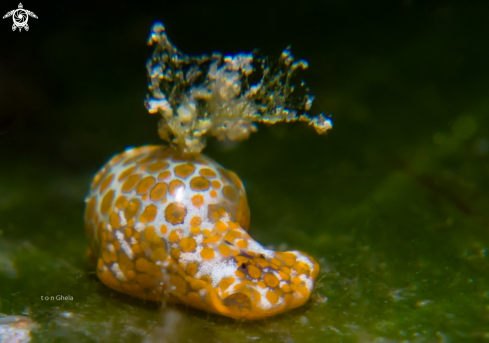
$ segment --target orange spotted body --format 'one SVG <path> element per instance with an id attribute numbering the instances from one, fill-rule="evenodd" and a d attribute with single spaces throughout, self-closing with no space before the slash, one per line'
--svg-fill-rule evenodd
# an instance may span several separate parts
<path id="1" fill-rule="evenodd" d="M 145 146 L 128 150 L 112 158 L 96 175 L 86 200 L 85 224 L 90 246 L 89 254 L 97 265 L 97 275 L 104 284 L 117 291 L 141 298 L 156 301 L 166 300 L 181 303 L 203 310 L 239 319 L 258 319 L 286 311 L 304 304 L 312 292 L 319 267 L 313 258 L 301 252 L 276 252 L 266 249 L 250 237 L 248 233 L 250 215 L 243 185 L 237 176 L 203 155 L 183 155 L 170 148 L 159 146 Z"/>

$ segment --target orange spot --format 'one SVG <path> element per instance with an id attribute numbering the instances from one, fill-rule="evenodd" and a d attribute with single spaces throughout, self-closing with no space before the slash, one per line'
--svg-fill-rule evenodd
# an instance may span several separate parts
<path id="1" fill-rule="evenodd" d="M 288 281 L 290 279 L 290 275 L 282 271 L 280 271 L 278 272 L 281 279 L 285 281 Z"/>
<path id="2" fill-rule="evenodd" d="M 303 286 L 299 286 L 297 290 L 297 291 L 305 297 L 308 298 L 310 294 L 310 293 L 307 287 Z"/>
<path id="3" fill-rule="evenodd" d="M 216 189 L 219 189 L 221 185 L 222 184 L 218 181 L 216 180 L 212 180 L 214 181 L 211 181 L 211 186 Z"/>
<path id="4" fill-rule="evenodd" d="M 229 231 L 224 235 L 224 239 L 228 241 L 229 242 L 233 242 L 236 238 L 241 237 L 241 233 L 238 231 Z"/>
<path id="5" fill-rule="evenodd" d="M 289 252 L 284 252 L 286 253 L 282 253 L 280 256 L 286 265 L 290 267 L 294 265 L 296 261 L 296 256 L 293 254 Z"/>
<path id="6" fill-rule="evenodd" d="M 130 220 L 134 217 L 139 214 L 141 203 L 139 200 L 135 199 L 131 199 L 129 202 L 129 204 L 124 210 L 124 212 L 126 220 Z"/>
<path id="7" fill-rule="evenodd" d="M 225 232 L 226 231 L 228 227 L 227 226 L 224 222 L 220 221 L 218 221 L 215 226 L 216 226 L 217 230 L 221 232 Z"/>
<path id="8" fill-rule="evenodd" d="M 191 237 L 185 237 L 180 241 L 180 245 L 182 252 L 188 252 L 193 251 L 196 247 L 196 241 Z"/>
<path id="9" fill-rule="evenodd" d="M 238 265 L 240 265 L 244 263 L 246 263 L 250 260 L 247 257 L 243 256 L 236 256 L 236 260 Z"/>
<path id="10" fill-rule="evenodd" d="M 261 288 L 265 288 L 267 287 L 265 283 L 264 282 L 260 280 L 260 281 L 257 282 L 257 285 Z"/>
<path id="11" fill-rule="evenodd" d="M 179 258 L 180 254 L 181 253 L 179 249 L 175 248 L 174 247 L 171 251 L 171 254 L 172 258 L 177 259 Z"/>
<path id="12" fill-rule="evenodd" d="M 289 305 L 292 304 L 294 300 L 294 296 L 291 294 L 285 294 L 283 298 L 285 303 L 287 304 L 285 305 Z"/>
<path id="13" fill-rule="evenodd" d="M 230 229 L 235 230 L 233 229 L 238 229 L 239 227 L 240 226 L 236 223 L 231 221 L 228 221 L 228 225 Z"/>
<path id="14" fill-rule="evenodd" d="M 149 273 L 150 269 L 150 264 L 147 260 L 143 258 L 138 258 L 135 265 L 137 270 L 141 272 L 144 272 Z"/>
<path id="15" fill-rule="evenodd" d="M 212 169 L 206 168 L 204 168 L 199 171 L 200 175 L 207 178 L 215 178 L 216 176 L 216 171 L 215 173 Z"/>
<path id="16" fill-rule="evenodd" d="M 178 234 L 177 230 L 172 230 L 169 236 L 169 241 L 173 243 L 177 242 L 180 238 Z"/>
<path id="17" fill-rule="evenodd" d="M 185 184 L 180 180 L 174 180 L 170 182 L 169 189 L 169 193 L 173 196 L 175 196 L 177 192 L 180 188 L 184 189 L 185 188 Z"/>
<path id="18" fill-rule="evenodd" d="M 118 210 L 125 209 L 129 204 L 129 203 L 127 199 L 124 195 L 120 195 L 116 200 L 114 204 Z"/>
<path id="19" fill-rule="evenodd" d="M 237 246 L 243 249 L 247 248 L 248 246 L 248 245 L 247 241 L 243 240 L 238 240 L 236 244 L 237 244 Z"/>
<path id="20" fill-rule="evenodd" d="M 102 254 L 102 258 L 103 260 L 106 264 L 110 263 L 110 253 L 108 251 L 104 250 Z"/>
<path id="21" fill-rule="evenodd" d="M 218 195 L 216 191 L 215 190 L 211 190 L 210 192 L 210 196 L 213 198 L 217 197 Z"/>
<path id="22" fill-rule="evenodd" d="M 191 226 L 190 231 L 191 234 L 193 235 L 197 235 L 199 234 L 201 230 L 199 226 Z"/>
<path id="23" fill-rule="evenodd" d="M 95 210 L 96 202 L 96 197 L 92 197 L 87 203 L 87 205 L 85 215 L 86 220 L 91 220 L 93 216 Z"/>
<path id="24" fill-rule="evenodd" d="M 195 191 L 204 191 L 210 188 L 210 182 L 206 179 L 202 177 L 198 176 L 191 179 L 190 184 L 191 189 Z"/>
<path id="25" fill-rule="evenodd" d="M 245 278 L 245 274 L 241 271 L 240 270 L 236 270 L 235 273 L 235 274 L 239 279 L 243 279 Z"/>
<path id="26" fill-rule="evenodd" d="M 287 284 L 285 284 L 281 286 L 282 291 L 286 293 L 288 293 L 292 291 L 290 286 Z"/>
<path id="27" fill-rule="evenodd" d="M 222 189 L 222 191 L 224 196 L 231 201 L 235 201 L 237 197 L 236 192 L 231 186 L 227 185 Z"/>
<path id="28" fill-rule="evenodd" d="M 141 156 L 137 155 L 131 157 L 124 161 L 123 166 L 129 165 L 130 164 L 134 162 Z"/>
<path id="29" fill-rule="evenodd" d="M 264 280 L 267 285 L 272 288 L 277 287 L 279 284 L 279 279 L 274 275 L 270 273 L 266 273 L 264 277 Z"/>
<path id="30" fill-rule="evenodd" d="M 278 296 L 275 292 L 271 291 L 268 291 L 266 295 L 266 297 L 271 304 L 276 304 L 278 300 Z"/>
<path id="31" fill-rule="evenodd" d="M 132 235 L 132 229 L 129 227 L 128 226 L 125 230 L 125 234 L 127 238 L 130 238 Z"/>
<path id="32" fill-rule="evenodd" d="M 132 246 L 132 250 L 135 255 L 137 255 L 141 253 L 141 249 L 139 245 L 140 244 L 135 244 L 133 245 Z M 136 234 L 135 235 L 136 237 Z"/>
<path id="33" fill-rule="evenodd" d="M 285 273 L 289 274 L 291 273 L 291 269 L 287 267 L 285 267 L 285 266 L 281 268 L 281 271 Z"/>
<path id="34" fill-rule="evenodd" d="M 118 155 L 114 157 L 113 156 L 109 163 L 112 166 L 120 162 L 124 157 L 124 153 Z"/>
<path id="35" fill-rule="evenodd" d="M 144 210 L 142 214 L 141 214 L 139 218 L 140 222 L 145 223 L 147 223 L 152 221 L 155 219 L 157 212 L 157 208 L 155 205 L 151 204 L 149 204 Z"/>
<path id="36" fill-rule="evenodd" d="M 167 254 L 166 255 L 166 250 L 164 247 L 160 247 L 152 250 L 149 255 L 150 259 L 155 262 L 164 260 L 166 258 Z"/>
<path id="37" fill-rule="evenodd" d="M 276 265 L 277 266 L 281 266 L 281 261 L 275 258 L 271 258 L 270 261 L 272 263 Z"/>
<path id="38" fill-rule="evenodd" d="M 260 302 L 261 300 L 261 295 L 259 291 L 255 289 L 252 289 L 254 301 L 256 304 L 256 302 Z"/>
<path id="39" fill-rule="evenodd" d="M 198 208 L 200 208 L 204 203 L 204 198 L 201 194 L 197 194 L 193 196 L 192 196 L 191 200 L 193 205 Z"/>
<path id="40" fill-rule="evenodd" d="M 229 246 L 226 244 L 221 244 L 219 247 L 219 251 L 221 255 L 225 256 L 229 256 L 231 254 L 231 250 Z"/>
<path id="41" fill-rule="evenodd" d="M 226 170 L 220 167 L 219 166 L 218 170 L 221 175 L 221 179 L 224 183 L 226 181 L 230 183 L 232 182 L 232 181 L 229 175 L 229 172 Z"/>
<path id="42" fill-rule="evenodd" d="M 291 280 L 292 283 L 298 285 L 298 286 L 302 284 L 302 279 L 298 277 L 293 277 Z"/>
<path id="43" fill-rule="evenodd" d="M 206 247 L 208 248 L 203 248 L 200 253 L 201 257 L 206 260 L 214 258 L 214 250 L 211 248 Z"/>
<path id="44" fill-rule="evenodd" d="M 168 167 L 169 164 L 165 162 L 158 162 L 151 164 L 147 169 L 147 171 L 151 173 L 159 172 L 159 171 L 164 169 Z"/>
<path id="45" fill-rule="evenodd" d="M 252 265 L 249 265 L 248 268 L 248 272 L 249 276 L 255 279 L 257 279 L 261 277 L 261 270 L 258 268 Z"/>
<path id="46" fill-rule="evenodd" d="M 199 266 L 195 263 L 189 263 L 185 268 L 185 272 L 190 276 L 194 276 L 197 271 L 198 267 Z"/>
<path id="47" fill-rule="evenodd" d="M 139 183 L 136 190 L 137 194 L 142 195 L 142 194 L 146 194 L 151 187 L 152 187 L 155 182 L 155 178 L 151 176 L 146 176 L 148 177 L 143 178 Z"/>
<path id="48" fill-rule="evenodd" d="M 201 217 L 197 216 L 195 216 L 191 219 L 190 224 L 192 226 L 197 226 L 201 225 L 202 221 Z"/>
<path id="49" fill-rule="evenodd" d="M 244 187 L 241 181 L 237 175 L 237 174 L 231 171 L 229 171 L 229 173 L 231 177 L 234 182 L 235 186 L 239 189 L 244 189 Z"/>
<path id="50" fill-rule="evenodd" d="M 113 180 L 115 175 L 111 174 L 110 175 L 106 177 L 104 181 L 102 182 L 99 194 L 103 194 L 103 193 L 109 186 Z"/>
<path id="51" fill-rule="evenodd" d="M 207 282 L 200 280 L 194 279 L 189 281 L 190 285 L 190 287 L 194 290 L 199 290 L 205 288 L 207 284 Z"/>
<path id="52" fill-rule="evenodd" d="M 152 161 L 155 157 L 153 153 L 152 153 L 147 156 L 143 158 L 137 162 L 138 164 L 143 165 L 148 163 Z"/>
<path id="53" fill-rule="evenodd" d="M 177 203 L 171 203 L 166 207 L 165 212 L 165 217 L 167 221 L 174 225 L 183 223 L 186 215 L 187 214 L 187 210 L 185 206 L 181 204 Z"/>
<path id="54" fill-rule="evenodd" d="M 131 175 L 123 184 L 121 188 L 122 192 L 126 192 L 126 193 L 130 192 L 134 189 L 140 178 L 141 177 L 137 174 L 133 174 L 135 175 Z"/>
<path id="55" fill-rule="evenodd" d="M 123 171 L 119 176 L 117 180 L 120 182 L 124 180 L 135 171 L 136 167 L 137 166 L 132 166 Z"/>
<path id="56" fill-rule="evenodd" d="M 126 274 L 127 279 L 130 280 L 134 279 L 136 275 L 134 271 L 132 270 L 128 270 Z"/>
<path id="57" fill-rule="evenodd" d="M 257 264 L 262 268 L 265 268 L 269 266 L 270 264 L 264 259 L 259 257 L 255 257 L 254 259 Z"/>
<path id="58" fill-rule="evenodd" d="M 158 201 L 160 200 L 166 195 L 168 187 L 166 183 L 162 182 L 159 182 L 151 189 L 150 194 L 150 199 L 153 201 Z"/>
<path id="59" fill-rule="evenodd" d="M 203 235 L 206 237 L 212 236 L 210 235 L 212 234 L 210 230 L 206 229 L 203 230 Z"/>
<path id="60" fill-rule="evenodd" d="M 160 231 L 162 234 L 166 234 L 167 232 L 167 226 L 164 224 L 162 224 L 160 228 Z"/>
<path id="61" fill-rule="evenodd" d="M 120 219 L 118 215 L 114 212 L 111 212 L 109 218 L 109 222 L 113 229 L 114 228 L 118 228 L 120 225 Z"/>
<path id="62" fill-rule="evenodd" d="M 309 275 L 310 273 L 310 266 L 304 262 L 297 262 L 291 267 L 300 274 L 304 274 Z"/>
<path id="63" fill-rule="evenodd" d="M 236 215 L 236 220 L 247 232 L 249 228 L 250 218 L 250 213 L 249 208 L 247 203 L 246 194 L 245 196 L 244 191 L 243 189 L 243 193 L 239 198 L 239 204 L 238 211 Z"/>
<path id="64" fill-rule="evenodd" d="M 202 280 L 210 284 L 212 281 L 211 277 L 208 275 L 204 275 L 201 277 L 201 281 Z"/>
<path id="65" fill-rule="evenodd" d="M 211 237 L 204 239 L 203 242 L 205 244 L 214 243 L 219 241 L 221 239 L 217 236 L 211 236 Z"/>
<path id="66" fill-rule="evenodd" d="M 159 172 L 158 179 L 159 180 L 161 180 L 169 178 L 171 176 L 171 172 L 169 171 L 165 171 L 160 173 Z"/>
<path id="67" fill-rule="evenodd" d="M 179 165 L 174 168 L 175 175 L 179 177 L 184 179 L 193 174 L 195 170 L 195 168 L 192 164 L 186 163 L 188 164 L 183 164 Z"/>
<path id="68" fill-rule="evenodd" d="M 229 286 L 235 282 L 235 278 L 233 277 L 229 277 L 227 278 L 223 278 L 219 283 L 219 288 L 222 290 L 220 291 L 225 291 Z"/>
<path id="69" fill-rule="evenodd" d="M 110 190 L 110 191 L 106 193 L 102 200 L 101 207 L 101 213 L 103 214 L 107 214 L 109 210 L 110 206 L 111 207 L 114 196 L 114 190 Z"/>
<path id="70" fill-rule="evenodd" d="M 102 180 L 103 180 L 110 170 L 110 168 L 104 167 L 96 174 L 92 182 L 91 189 L 92 190 L 94 190 L 98 188 Z"/>
<path id="71" fill-rule="evenodd" d="M 151 241 L 156 237 L 157 237 L 156 235 L 154 226 L 148 226 L 144 231 L 144 236 L 147 241 Z"/>

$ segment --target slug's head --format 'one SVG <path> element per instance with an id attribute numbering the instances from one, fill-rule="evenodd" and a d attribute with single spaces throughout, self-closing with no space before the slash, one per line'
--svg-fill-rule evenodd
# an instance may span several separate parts
<path id="1" fill-rule="evenodd" d="M 187 262 L 194 263 L 197 267 L 191 278 L 195 280 L 203 280 L 207 284 L 191 296 L 180 297 L 180 300 L 192 306 L 238 319 L 259 319 L 289 310 L 302 305 L 308 300 L 314 288 L 314 283 L 319 271 L 319 265 L 314 259 L 307 255 L 298 251 L 282 252 L 276 252 L 264 248 L 250 237 L 247 232 L 234 222 L 221 220 L 216 223 L 213 231 L 215 235 L 205 238 L 202 243 L 197 245 L 200 251 L 199 260 L 194 262 L 195 254 L 180 254 L 180 262 Z M 190 289 L 193 282 L 197 285 L 197 281 L 190 281 Z"/>
<path id="2" fill-rule="evenodd" d="M 302 305 L 308 300 L 314 288 L 314 282 L 319 271 L 319 266 L 314 259 L 298 251 L 282 252 L 274 252 L 270 250 L 266 250 L 259 253 L 249 254 L 253 251 L 244 252 L 235 257 L 237 264 L 237 269 L 234 276 L 222 280 L 219 285 L 221 298 L 229 310 L 243 318 L 250 319 L 257 319 L 286 311 Z"/>

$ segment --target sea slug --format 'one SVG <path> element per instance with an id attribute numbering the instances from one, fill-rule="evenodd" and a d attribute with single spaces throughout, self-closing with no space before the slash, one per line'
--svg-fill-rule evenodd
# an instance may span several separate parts
<path id="1" fill-rule="evenodd" d="M 111 158 L 95 176 L 86 200 L 85 225 L 89 243 L 89 255 L 96 264 L 97 275 L 104 284 L 117 291 L 148 300 L 178 302 L 200 309 L 238 319 L 260 319 L 300 306 L 309 300 L 320 265 L 311 257 L 299 251 L 277 252 L 265 248 L 249 236 L 250 213 L 243 184 L 237 175 L 199 152 L 205 147 L 204 134 L 208 133 L 222 139 L 244 139 L 256 128 L 252 122 L 307 121 L 321 134 L 331 127 L 331 121 L 322 115 L 313 119 L 296 113 L 288 102 L 290 90 L 282 77 L 304 63 L 295 65 L 289 51 L 284 52 L 282 62 L 287 68 L 275 72 L 275 76 L 263 77 L 261 83 L 247 87 L 243 82 L 252 71 L 252 57 L 248 55 L 225 57 L 216 54 L 211 57 L 192 58 L 181 54 L 167 40 L 163 26 L 157 23 L 153 28 L 149 43 L 157 45 L 153 58 L 149 61 L 150 91 L 146 104 L 150 113 L 159 113 L 163 116 L 159 131 L 161 137 L 171 143 L 166 146 L 145 146 L 129 149 Z M 302 105 L 310 107 L 311 98 L 305 98 Z M 273 89 L 275 99 L 268 100 Z M 270 67 L 263 64 L 263 70 L 268 72 Z"/>

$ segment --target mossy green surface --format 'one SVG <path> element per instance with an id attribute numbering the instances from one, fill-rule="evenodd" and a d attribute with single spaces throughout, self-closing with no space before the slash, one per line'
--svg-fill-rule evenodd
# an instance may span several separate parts
<path id="1" fill-rule="evenodd" d="M 97 38 L 81 30 L 83 22 L 78 16 L 63 30 L 48 31 L 39 24 L 50 19 L 32 8 L 39 18 L 28 33 L 45 30 L 48 35 L 35 46 L 36 72 L 30 80 L 23 69 L 6 77 L 24 100 L 4 105 L 2 119 L 13 113 L 13 121 L 3 120 L 0 144 L 0 314 L 25 314 L 41 325 L 33 332 L 35 342 L 158 342 L 350 342 L 489 342 L 489 116 L 487 50 L 482 47 L 489 34 L 482 14 L 488 7 L 462 7 L 454 2 L 421 7 L 412 5 L 362 7 L 369 19 L 334 2 L 296 12 L 291 8 L 288 19 L 327 16 L 344 22 L 345 31 L 311 37 L 311 30 L 280 33 L 267 26 L 269 35 L 252 37 L 235 33 L 232 43 L 226 33 L 209 42 L 210 50 L 198 39 L 184 35 L 199 29 L 198 21 L 181 33 L 176 19 L 139 8 L 131 18 L 115 20 L 116 27 L 100 24 Z M 278 54 L 288 42 L 299 45 L 294 55 L 310 59 L 310 71 L 304 75 L 316 96 L 317 109 L 333 113 L 334 129 L 325 136 L 317 136 L 313 129 L 299 124 L 264 126 L 245 143 L 222 144 L 212 141 L 204 152 L 239 175 L 246 185 L 251 212 L 251 236 L 266 245 L 304 251 L 320 260 L 322 269 L 314 296 L 307 305 L 284 314 L 255 322 L 242 322 L 180 306 L 163 307 L 114 292 L 100 283 L 87 260 L 83 223 L 84 198 L 94 172 L 112 155 L 121 152 L 126 146 L 157 143 L 156 122 L 142 106 L 146 86 L 144 64 L 150 51 L 143 46 L 151 23 L 156 17 L 164 21 L 172 41 L 183 50 L 195 53 L 264 47 L 272 36 Z M 14 38 L 8 51 L 25 51 Z M 121 61 L 107 60 L 109 52 L 122 53 Z M 50 300 L 58 295 L 71 296 L 72 300 Z M 14 59 L 1 61 L 4 68 Z M 328 25 L 318 23 L 320 33 Z M 277 9 L 277 16 L 283 15 L 284 9 Z"/>

